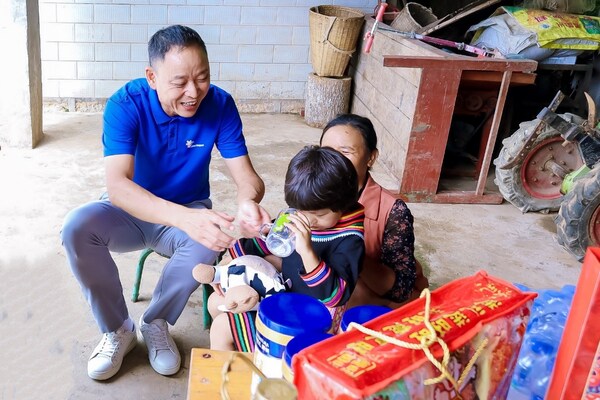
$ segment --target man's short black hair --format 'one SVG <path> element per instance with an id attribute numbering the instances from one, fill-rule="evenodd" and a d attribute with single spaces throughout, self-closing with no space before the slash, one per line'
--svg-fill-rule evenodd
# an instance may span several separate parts
<path id="1" fill-rule="evenodd" d="M 194 30 L 186 26 L 178 25 L 172 25 L 156 32 L 149 40 L 148 47 L 149 62 L 151 67 L 155 61 L 160 61 L 164 60 L 166 53 L 171 50 L 172 47 L 181 47 L 183 48 L 195 46 L 203 50 L 205 54 L 207 54 L 206 45 L 198 33 Z"/>
<path id="2" fill-rule="evenodd" d="M 356 206 L 358 198 L 358 182 L 356 170 L 350 160 L 337 151 L 329 147 L 307 146 L 298 153 L 291 161 L 287 170 L 284 189 L 286 202 L 289 206 L 300 210 L 309 211 L 324 209 L 330 209 L 335 212 L 347 212 Z"/>

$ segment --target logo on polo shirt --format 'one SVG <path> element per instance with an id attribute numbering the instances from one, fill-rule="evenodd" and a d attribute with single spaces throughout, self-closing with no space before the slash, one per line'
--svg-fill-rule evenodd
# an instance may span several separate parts
<path id="1" fill-rule="evenodd" d="M 193 140 L 187 140 L 186 142 L 186 146 L 187 148 L 198 147 L 204 147 L 204 144 L 200 143 L 199 144 L 195 144 Z"/>

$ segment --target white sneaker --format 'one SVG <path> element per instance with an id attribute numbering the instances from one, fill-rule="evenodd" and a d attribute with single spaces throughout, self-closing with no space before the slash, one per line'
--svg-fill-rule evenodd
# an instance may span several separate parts
<path id="1" fill-rule="evenodd" d="M 172 375 L 179 371 L 181 360 L 180 354 L 175 343 L 170 335 L 168 331 L 168 326 L 166 321 L 162 319 L 156 319 L 148 323 L 144 323 L 143 316 L 140 320 L 140 330 L 147 347 L 150 363 L 154 370 L 160 374 L 165 375 Z"/>
<path id="2" fill-rule="evenodd" d="M 116 331 L 103 334 L 101 341 L 94 350 L 88 361 L 88 376 L 93 379 L 98 380 L 105 380 L 110 378 L 118 372 L 122 364 L 125 355 L 131 351 L 136 345 L 136 339 L 135 326 L 133 331 L 128 331 L 122 327 Z"/>

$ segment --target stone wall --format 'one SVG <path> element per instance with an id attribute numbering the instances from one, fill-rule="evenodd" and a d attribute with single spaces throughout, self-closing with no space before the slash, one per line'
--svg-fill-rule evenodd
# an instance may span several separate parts
<path id="1" fill-rule="evenodd" d="M 167 25 L 182 24 L 190 26 L 199 32 L 207 44 L 211 66 L 211 80 L 232 94 L 241 110 L 247 112 L 300 112 L 304 105 L 306 79 L 312 68 L 309 59 L 309 35 L 308 16 L 310 6 L 330 4 L 357 8 L 370 14 L 377 3 L 371 0 L 87 0 L 40 0 L 43 84 L 43 95 L 48 104 L 65 104 L 69 110 L 76 110 L 78 106 L 102 106 L 104 100 L 128 80 L 142 76 L 147 63 L 147 41 L 154 32 Z"/>

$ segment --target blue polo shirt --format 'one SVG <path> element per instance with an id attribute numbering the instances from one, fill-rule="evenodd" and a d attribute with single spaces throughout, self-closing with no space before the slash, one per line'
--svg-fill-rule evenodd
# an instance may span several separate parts
<path id="1" fill-rule="evenodd" d="M 162 109 L 156 91 L 150 88 L 144 78 L 129 82 L 110 97 L 105 107 L 103 133 L 104 156 L 124 154 L 135 155 L 135 167 L 133 181 L 157 196 L 179 204 L 184 204 L 209 198 L 209 166 L 211 159 L 211 152 L 215 144 L 223 158 L 233 158 L 248 154 L 243 135 L 241 118 L 231 95 L 216 86 L 211 85 L 206 96 L 202 101 L 195 115 L 189 118 L 168 116 Z"/>

